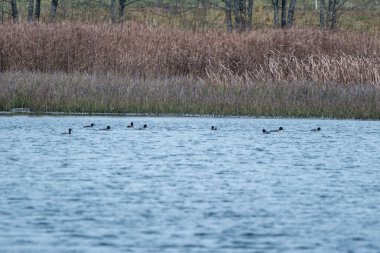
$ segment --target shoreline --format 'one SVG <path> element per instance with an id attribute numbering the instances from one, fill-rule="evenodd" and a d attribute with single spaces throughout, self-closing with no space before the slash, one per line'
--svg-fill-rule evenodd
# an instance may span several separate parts
<path id="1" fill-rule="evenodd" d="M 348 118 L 326 117 L 309 117 L 275 116 L 269 116 L 247 115 L 221 115 L 203 114 L 205 115 L 197 114 L 180 114 L 162 113 L 158 114 L 150 113 L 143 114 L 137 113 L 86 113 L 64 112 L 38 112 L 20 113 L 8 111 L 0 111 L 0 117 L 10 117 L 19 116 L 42 117 L 50 116 L 53 117 L 111 117 L 144 117 L 167 118 L 225 118 L 248 119 L 298 119 L 321 120 L 344 120 L 367 121 L 380 121 L 380 119 L 374 118 Z"/>

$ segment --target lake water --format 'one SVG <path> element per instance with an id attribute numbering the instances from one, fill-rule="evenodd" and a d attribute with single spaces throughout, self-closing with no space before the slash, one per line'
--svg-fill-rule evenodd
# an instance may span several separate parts
<path id="1" fill-rule="evenodd" d="M 57 117 L 1 116 L 0 121 L 0 252 L 218 252 L 380 252 L 380 121 L 294 119 L 138 117 L 109 117 L 69 116 Z M 262 134 L 262 129 L 277 129 L 280 125 L 286 130 L 280 133 Z M 137 128 L 146 123 L 149 128 L 141 130 L 125 128 L 132 120 Z M 60 135 L 69 128 L 73 129 L 72 135 Z M 111 125 L 111 131 L 98 131 L 107 125 Z M 95 127 L 87 129 L 82 126 L 95 122 Z M 311 132 L 310 128 L 322 127 L 321 132 Z M 217 126 L 217 131 L 210 131 L 211 124 Z"/>

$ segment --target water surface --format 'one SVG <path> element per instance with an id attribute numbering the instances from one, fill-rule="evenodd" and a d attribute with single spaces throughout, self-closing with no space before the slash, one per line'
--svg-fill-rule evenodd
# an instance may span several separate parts
<path id="1" fill-rule="evenodd" d="M 56 117 L 2 116 L 0 123 L 0 252 L 248 252 L 380 252 L 380 121 L 283 119 L 223 118 L 76 117 Z M 149 127 L 145 131 L 125 128 L 131 120 L 139 127 L 146 123 Z M 262 134 L 261 129 L 275 129 L 282 125 L 286 130 L 280 133 Z M 73 129 L 73 135 L 60 135 L 69 128 Z M 87 129 L 82 126 L 95 122 L 96 127 Z M 322 132 L 311 132 L 310 128 L 322 127 Z M 111 131 L 98 131 L 108 125 L 112 127 Z M 219 131 L 210 131 L 211 124 L 217 126 Z"/>

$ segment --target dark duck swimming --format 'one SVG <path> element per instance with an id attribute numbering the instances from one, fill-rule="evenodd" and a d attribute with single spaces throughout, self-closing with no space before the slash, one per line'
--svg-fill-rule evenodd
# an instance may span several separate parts
<path id="1" fill-rule="evenodd" d="M 284 130 L 283 127 L 279 127 L 279 129 L 275 130 L 271 130 L 268 132 L 282 132 Z"/>
<path id="2" fill-rule="evenodd" d="M 60 133 L 62 134 L 66 134 L 71 135 L 72 131 L 71 127 L 70 129 L 69 127 L 68 132 Z"/>

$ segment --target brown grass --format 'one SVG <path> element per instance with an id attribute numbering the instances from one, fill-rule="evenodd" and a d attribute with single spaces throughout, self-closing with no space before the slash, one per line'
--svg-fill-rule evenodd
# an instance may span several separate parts
<path id="1" fill-rule="evenodd" d="M 102 73 L 123 76 L 138 76 L 142 78 L 155 77 L 164 77 L 168 78 L 181 76 L 198 77 L 204 79 L 219 79 L 226 80 L 236 77 L 243 77 L 248 80 L 263 82 L 286 82 L 297 83 L 304 82 L 330 84 L 361 84 L 380 85 L 380 40 L 378 36 L 343 32 L 331 33 L 307 29 L 271 30 L 238 34 L 229 34 L 218 32 L 195 33 L 159 27 L 151 27 L 132 23 L 126 24 L 122 27 L 103 24 L 93 25 L 89 24 L 65 23 L 52 25 L 46 24 L 36 24 L 30 25 L 23 23 L 19 24 L 0 24 L 0 71 L 35 71 L 47 73 L 62 72 Z"/>
<path id="2" fill-rule="evenodd" d="M 304 117 L 324 117 L 374 119 L 380 119 L 380 89 L 372 85 L 336 85 L 301 82 L 285 85 L 281 83 L 262 83 L 237 77 L 228 80 L 214 79 L 203 79 L 192 77 L 144 78 L 133 78 L 124 76 L 106 75 L 94 75 L 75 73 L 66 74 L 62 73 L 49 74 L 26 72 L 5 72 L 0 77 L 0 111 L 21 107 L 31 108 L 33 112 L 84 112 L 101 113 L 105 112 L 124 113 L 160 113 L 240 115 L 279 116 Z"/>

